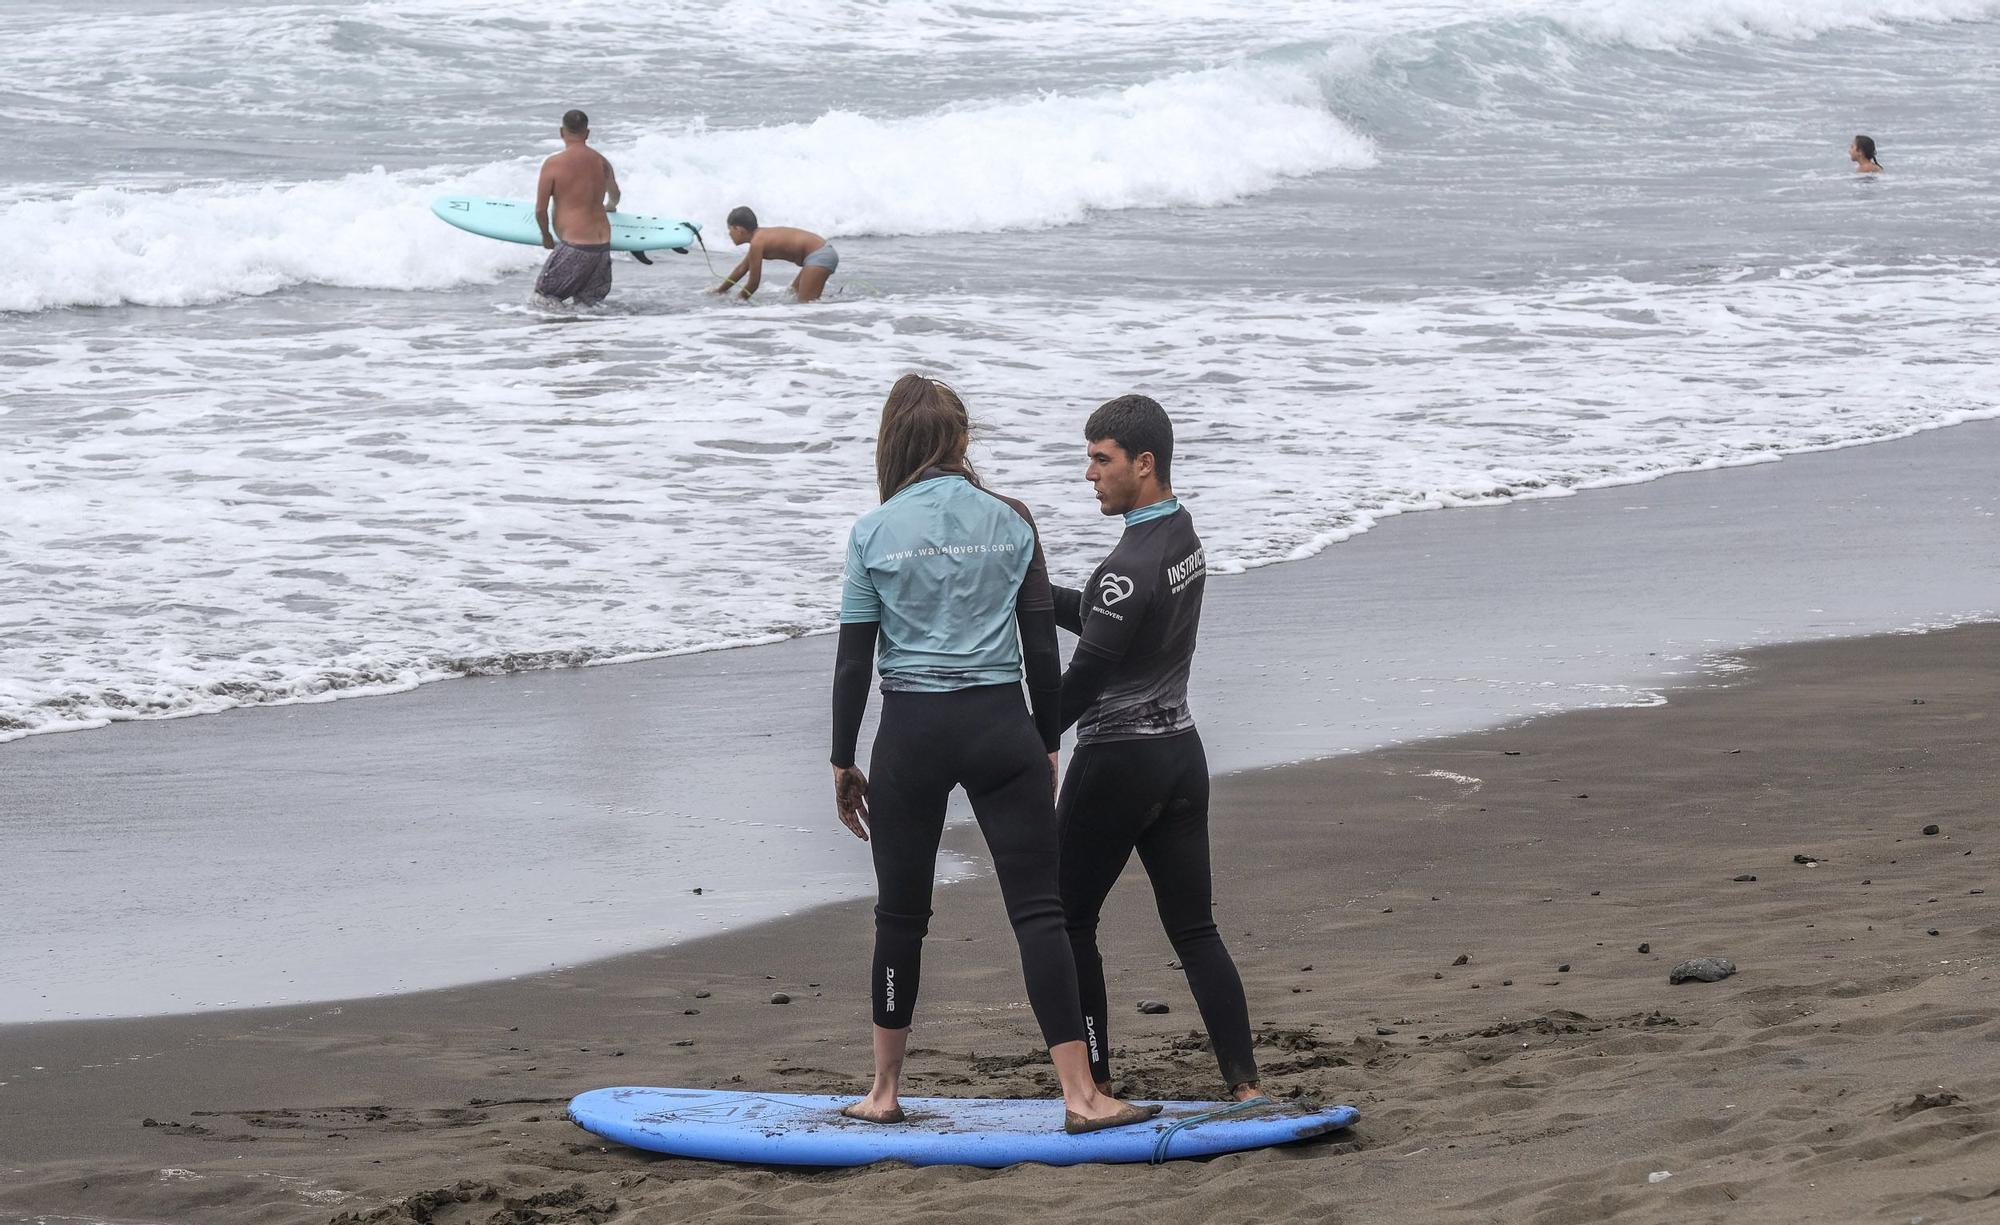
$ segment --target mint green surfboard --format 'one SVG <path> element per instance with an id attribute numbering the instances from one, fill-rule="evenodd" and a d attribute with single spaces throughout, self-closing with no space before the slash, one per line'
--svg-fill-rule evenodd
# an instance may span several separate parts
<path id="1" fill-rule="evenodd" d="M 456 197 L 443 197 L 433 202 L 432 211 L 445 222 L 471 233 L 502 241 L 539 246 L 542 240 L 531 201 Z M 631 252 L 663 250 L 685 251 L 697 241 L 698 223 L 653 216 L 615 212 L 611 214 L 613 250 Z"/>

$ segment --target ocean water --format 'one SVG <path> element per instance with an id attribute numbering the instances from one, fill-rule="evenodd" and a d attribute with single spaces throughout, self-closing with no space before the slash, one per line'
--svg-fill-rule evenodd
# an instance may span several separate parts
<path id="1" fill-rule="evenodd" d="M 1258 4 L 1233 0 L 1090 11 L 1044 2 L 998 9 L 930 0 L 820 0 L 650 8 L 643 24 L 589 4 L 430 0 L 269 5 L 106 0 L 84 17 L 45 0 L 0 9 L 0 113 L 17 137 L 0 179 L 0 740 L 127 720 L 392 692 L 434 679 L 694 651 L 801 635 L 830 624 L 844 528 L 869 503 L 872 426 L 887 384 L 910 368 L 952 379 L 984 425 L 976 457 L 989 479 L 1036 507 L 1059 573 L 1084 572 L 1103 531 L 1079 480 L 1079 422 L 1099 400 L 1136 388 L 1168 404 L 1182 431 L 1177 476 L 1224 571 L 1305 557 L 1399 511 L 1540 496 L 1898 436 L 2000 412 L 1990 370 L 2000 273 L 1991 185 L 2000 136 L 2000 0 L 1443 0 Z M 635 209 L 694 218 L 725 248 L 721 217 L 735 203 L 834 237 L 845 257 L 828 303 L 802 311 L 765 294 L 752 306 L 710 299 L 703 253 L 618 265 L 615 296 L 599 313 L 546 313 L 526 300 L 539 253 L 450 231 L 426 211 L 438 194 L 527 195 L 565 107 L 586 107 Z M 1846 139 L 1875 133 L 1888 175 L 1853 176 Z"/>

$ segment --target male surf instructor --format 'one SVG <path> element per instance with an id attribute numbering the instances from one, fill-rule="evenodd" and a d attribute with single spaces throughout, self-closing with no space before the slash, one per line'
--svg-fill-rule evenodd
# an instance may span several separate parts
<path id="1" fill-rule="evenodd" d="M 552 250 L 538 278 L 534 291 L 545 298 L 593 307 L 607 296 L 612 284 L 610 212 L 615 211 L 622 195 L 610 161 L 588 145 L 589 120 L 583 111 L 572 109 L 564 114 L 560 131 L 565 148 L 545 161 L 540 172 L 535 209 L 544 247 Z M 554 202 L 553 232 L 549 211 Z"/>
<path id="2" fill-rule="evenodd" d="M 1204 749 L 1188 704 L 1187 687 L 1205 587 L 1205 554 L 1191 517 L 1174 496 L 1170 476 L 1173 448 L 1172 422 L 1157 401 L 1128 394 L 1101 405 L 1086 423 L 1087 469 L 1103 514 L 1124 516 L 1124 535 L 1082 591 L 1054 586 L 1057 623 L 1080 638 L 1061 686 L 1061 726 L 1078 723 L 1078 739 L 1059 797 L 1060 892 L 1078 977 L 1093 1078 L 1107 1094 L 1110 1080 L 1107 993 L 1096 935 L 1102 906 L 1135 848 L 1151 880 L 1160 918 L 1184 968 L 1225 1081 L 1238 1101 L 1262 1098 L 1242 982 L 1213 921 L 1208 827 L 1210 783 Z"/>
<path id="3" fill-rule="evenodd" d="M 816 302 L 840 263 L 837 251 L 823 236 L 797 227 L 761 226 L 753 210 L 744 205 L 731 210 L 725 221 L 733 244 L 750 248 L 732 273 L 712 293 L 725 293 L 741 282 L 740 298 L 748 300 L 760 286 L 763 261 L 776 260 L 799 264 L 801 269 L 789 288 L 798 303 Z"/>

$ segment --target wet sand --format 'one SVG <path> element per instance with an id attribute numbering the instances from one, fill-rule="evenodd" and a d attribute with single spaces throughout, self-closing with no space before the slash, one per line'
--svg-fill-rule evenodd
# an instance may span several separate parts
<path id="1" fill-rule="evenodd" d="M 843 1092 L 865 1078 L 867 905 L 846 903 L 745 931 L 516 981 L 336 1005 L 0 1029 L 0 1220 L 436 1223 L 791 1220 L 842 1222 L 1075 1220 L 1211 1221 L 1950 1221 L 2000 1218 L 2000 927 L 1993 860 L 2000 837 L 2000 625 L 1779 647 L 1746 656 L 1750 668 L 1651 708 L 1573 712 L 1493 731 L 1224 778 L 1216 798 L 1220 915 L 1249 987 L 1267 1084 L 1276 1092 L 1357 1103 L 1363 1122 L 1340 1140 L 1159 1168 L 787 1172 L 662 1159 L 601 1144 L 563 1119 L 568 1095 L 616 1082 Z M 1038 1095 L 1050 1091 L 994 885 L 983 877 L 940 894 L 908 1091 L 952 1095 Z M 1127 877 L 1104 926 L 1123 1088 L 1136 1096 L 1212 1097 L 1215 1073 L 1141 880 Z M 1704 954 L 1733 959 L 1741 973 L 1717 984 L 1668 984 L 1675 962 Z M 1172 1004 L 1165 1017 L 1131 1011 L 1147 996 Z"/>

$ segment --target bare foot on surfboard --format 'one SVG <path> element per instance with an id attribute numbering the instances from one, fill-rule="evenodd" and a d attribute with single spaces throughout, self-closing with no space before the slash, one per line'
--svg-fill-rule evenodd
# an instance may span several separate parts
<path id="1" fill-rule="evenodd" d="M 884 1102 L 877 1101 L 872 1095 L 841 1109 L 840 1113 L 845 1117 L 865 1122 L 879 1124 L 900 1124 L 907 1119 L 897 1100 L 891 1098 Z"/>
<path id="2" fill-rule="evenodd" d="M 1158 1105 L 1138 1105 L 1126 1104 L 1113 1114 L 1097 1118 L 1087 1118 L 1073 1111 L 1065 1111 L 1064 1129 L 1068 1134 L 1077 1135 L 1126 1126 L 1147 1121 L 1158 1115 L 1164 1108 Z"/>

